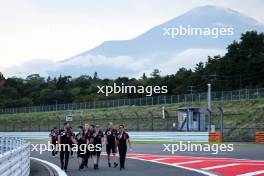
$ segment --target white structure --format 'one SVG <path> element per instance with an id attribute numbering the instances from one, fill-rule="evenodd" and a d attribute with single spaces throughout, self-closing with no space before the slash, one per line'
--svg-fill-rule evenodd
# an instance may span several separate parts
<path id="1" fill-rule="evenodd" d="M 0 170 L 1 176 L 28 176 L 30 173 L 30 143 L 24 140 L 16 138 L 8 137 L 1 137 L 0 140 Z"/>

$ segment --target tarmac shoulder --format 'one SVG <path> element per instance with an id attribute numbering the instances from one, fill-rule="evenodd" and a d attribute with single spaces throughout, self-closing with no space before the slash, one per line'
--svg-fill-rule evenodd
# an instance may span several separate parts
<path id="1" fill-rule="evenodd" d="M 34 160 L 31 159 L 30 162 L 30 176 L 40 176 L 38 175 L 45 176 L 52 176 L 57 175 L 55 171 L 51 168 L 44 164 L 38 161 Z"/>

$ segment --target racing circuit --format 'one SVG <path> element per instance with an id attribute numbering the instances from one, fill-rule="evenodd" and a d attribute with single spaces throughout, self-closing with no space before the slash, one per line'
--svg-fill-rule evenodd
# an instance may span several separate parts
<path id="1" fill-rule="evenodd" d="M 173 155 L 168 152 L 162 152 L 162 144 L 133 144 L 133 151 L 129 152 L 127 156 L 126 166 L 126 170 L 120 171 L 119 168 L 108 168 L 105 153 L 101 159 L 100 166 L 98 171 L 92 170 L 92 160 L 89 161 L 89 167 L 79 172 L 75 154 L 71 159 L 70 157 L 69 170 L 66 175 L 73 176 L 83 176 L 88 174 L 93 176 L 106 175 L 112 176 L 117 175 L 135 176 L 136 175 L 142 176 L 149 175 L 161 176 L 165 174 L 169 176 L 175 175 L 190 176 L 197 176 L 201 175 L 216 176 L 220 175 L 231 176 L 264 176 L 264 161 L 262 160 L 264 156 L 262 145 L 249 144 L 241 145 L 236 145 L 233 152 L 226 152 L 217 154 L 217 155 L 206 152 L 177 152 Z M 52 158 L 50 153 L 46 152 L 41 155 L 36 152 L 32 152 L 30 156 L 46 160 L 59 166 L 59 158 Z"/>

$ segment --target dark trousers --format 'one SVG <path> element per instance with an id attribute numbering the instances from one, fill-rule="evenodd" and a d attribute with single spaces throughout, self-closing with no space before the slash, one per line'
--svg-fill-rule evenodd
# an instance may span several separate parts
<path id="1" fill-rule="evenodd" d="M 52 156 L 55 156 L 58 152 L 56 149 L 56 140 L 53 141 L 52 139 L 52 144 L 54 148 L 53 147 Z"/>
<path id="2" fill-rule="evenodd" d="M 120 164 L 120 168 L 124 168 L 125 164 L 126 155 L 127 151 L 127 147 L 122 146 L 122 147 L 117 148 L 119 149 L 119 154 Z"/>
<path id="3" fill-rule="evenodd" d="M 88 164 L 88 160 L 90 156 L 90 151 L 88 150 L 86 150 L 85 157 L 83 163 L 84 166 L 87 166 Z"/>
<path id="4" fill-rule="evenodd" d="M 69 158 L 70 151 L 66 150 L 67 151 L 60 151 L 60 157 L 61 165 L 61 169 L 63 169 L 67 170 L 67 169 Z M 64 163 L 64 159 L 65 157 L 65 161 Z"/>

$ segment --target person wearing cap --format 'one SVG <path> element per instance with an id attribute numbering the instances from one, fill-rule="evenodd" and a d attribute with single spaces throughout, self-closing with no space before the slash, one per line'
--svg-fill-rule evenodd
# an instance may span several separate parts
<path id="1" fill-rule="evenodd" d="M 69 159 L 70 151 L 71 150 L 70 145 L 74 139 L 73 134 L 70 128 L 70 124 L 67 122 L 65 122 L 64 125 L 64 129 L 61 129 L 59 132 L 58 138 L 58 142 L 61 147 L 60 148 L 60 155 L 61 169 L 66 171 L 67 172 L 68 163 Z"/>
<path id="2" fill-rule="evenodd" d="M 99 162 L 101 153 L 102 145 L 104 141 L 104 135 L 102 130 L 101 130 L 99 125 L 97 125 L 96 124 L 95 129 L 92 135 L 91 136 L 90 143 L 94 145 L 95 147 L 95 149 L 91 152 L 94 164 L 94 168 L 96 171 L 99 167 Z"/>
<path id="3" fill-rule="evenodd" d="M 50 139 L 51 137 L 52 146 L 53 144 L 52 156 L 55 157 L 57 155 L 58 151 L 56 149 L 57 144 L 58 140 L 59 130 L 58 131 L 57 127 L 54 127 L 51 131 L 49 135 Z"/>
<path id="4" fill-rule="evenodd" d="M 131 141 L 130 141 L 128 133 L 125 131 L 124 126 L 125 125 L 120 125 L 119 127 L 119 131 L 117 135 L 117 143 L 119 154 L 120 166 L 120 170 L 125 169 L 125 162 L 127 150 L 127 142 L 128 142 L 130 149 L 131 147 Z"/>
<path id="5" fill-rule="evenodd" d="M 111 167 L 111 163 L 110 158 L 111 153 L 112 153 L 114 161 L 114 167 L 116 167 L 119 165 L 116 162 L 116 144 L 117 130 L 113 127 L 113 123 L 109 121 L 108 126 L 105 132 L 105 136 L 106 150 L 108 161 L 108 166 Z"/>

